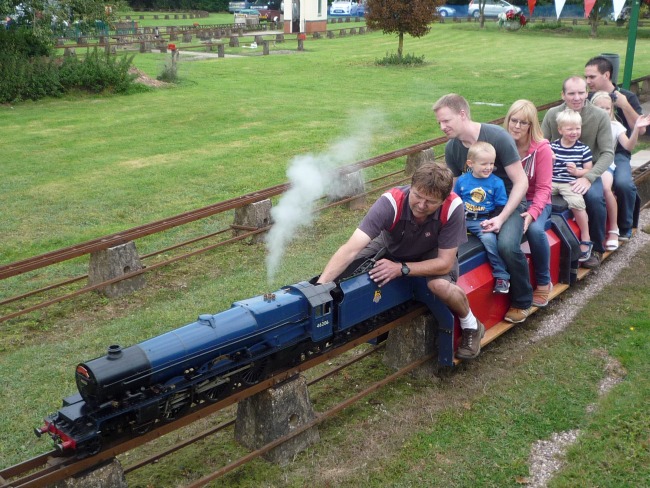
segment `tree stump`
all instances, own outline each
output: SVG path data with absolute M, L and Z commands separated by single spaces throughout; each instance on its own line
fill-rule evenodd
M 88 283 L 90 286 L 119 277 L 132 272 L 137 271 L 143 268 L 140 261 L 134 242 L 129 242 L 124 244 L 91 253 L 88 276 Z M 111 298 L 117 297 L 132 293 L 144 287 L 146 283 L 143 274 L 107 285 L 99 289 L 101 293 Z
M 433 353 L 436 349 L 437 323 L 431 314 L 427 314 L 414 318 L 410 323 L 392 329 L 389 334 L 386 345 L 386 349 L 383 360 L 384 364 L 397 370 L 421 358 Z M 438 369 L 436 361 L 429 361 L 411 372 L 416 377 L 430 377 L 436 374 Z
M 260 228 L 267 227 L 271 221 L 271 213 L 272 204 L 270 198 L 257 202 L 241 207 L 235 209 L 235 213 L 233 226 L 233 235 L 238 236 Z M 252 244 L 263 241 L 264 237 L 264 233 L 259 233 L 248 238 L 248 242 Z
M 275 440 L 288 434 L 316 418 L 308 393 L 306 380 L 304 376 L 298 375 L 282 383 L 243 400 L 239 402 L 235 424 L 235 439 L 247 448 L 255 450 Z M 282 465 L 289 463 L 296 454 L 306 449 L 320 440 L 317 427 L 313 427 L 262 455 L 266 460 Z
M 348 203 L 348 207 L 353 210 L 362 209 L 366 202 L 365 193 L 365 184 L 361 172 L 357 171 L 349 174 L 342 175 L 337 178 L 336 191 L 335 193 L 329 195 L 329 201 L 337 201 L 357 196 Z
M 409 154 L 407 158 L 405 170 L 406 175 L 413 175 L 416 169 L 420 167 L 423 164 L 429 162 L 435 162 L 435 156 L 433 148 L 429 148 L 416 153 Z
M 123 469 L 120 463 L 117 459 L 113 458 L 110 462 L 90 471 L 86 471 L 80 475 L 53 483 L 51 488 L 102 488 L 106 487 L 117 488 L 128 488 Z

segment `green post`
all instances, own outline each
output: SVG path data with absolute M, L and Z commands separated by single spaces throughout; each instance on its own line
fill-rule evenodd
M 640 0 L 632 0 L 631 13 L 629 24 L 629 31 L 625 62 L 623 82 L 623 88 L 628 89 L 629 90 L 631 83 L 636 41 L 637 37 L 638 22 L 640 11 Z

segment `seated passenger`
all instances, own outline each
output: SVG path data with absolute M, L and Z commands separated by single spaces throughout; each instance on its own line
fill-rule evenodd
M 339 277 L 348 275 L 356 268 L 355 264 L 375 255 L 384 247 L 387 251 L 387 258 L 378 260 L 369 273 L 371 279 L 382 286 L 397 278 L 404 276 L 426 276 L 428 288 L 460 319 L 462 331 L 462 342 L 456 353 L 456 357 L 466 359 L 476 358 L 480 351 L 480 341 L 486 329 L 473 315 L 466 294 L 456 283 L 459 276 L 457 253 L 458 247 L 467 240 L 465 221 L 462 203 L 458 196 L 452 193 L 453 176 L 448 169 L 434 163 L 424 163 L 415 171 L 410 185 L 394 188 L 383 194 L 374 204 L 347 242 L 341 246 L 331 258 L 319 278 L 318 283 L 331 282 Z
M 588 60 L 583 71 L 590 92 L 589 97 L 592 101 L 593 94 L 598 91 L 604 91 L 612 97 L 614 117 L 626 128 L 626 135 L 630 138 L 637 120 L 642 114 L 642 107 L 637 95 L 630 91 L 616 86 L 616 79 L 614 79 L 614 67 L 610 60 L 602 56 L 597 56 Z M 637 195 L 637 190 L 631 172 L 631 151 L 619 144 L 615 145 L 613 186 L 614 192 L 617 197 L 618 211 L 618 222 L 616 227 L 620 229 L 620 240 L 627 240 L 631 235 L 635 203 Z M 639 129 L 639 135 L 645 134 L 645 126 Z
M 567 203 L 572 212 L 580 231 L 580 244 L 581 254 L 578 262 L 586 262 L 590 257 L 593 244 L 590 239 L 588 220 L 585 203 L 582 195 L 573 191 L 571 183 L 588 173 L 592 166 L 592 157 L 591 150 L 579 140 L 581 133 L 581 118 L 579 113 L 570 109 L 559 112 L 556 119 L 558 131 L 561 137 L 550 144 L 555 156 L 553 165 L 552 194 L 560 194 Z
M 634 126 L 628 138 L 626 127 L 616 119 L 614 114 L 611 94 L 604 91 L 597 91 L 591 98 L 592 104 L 606 111 L 611 119 L 612 137 L 616 148 L 620 146 L 630 153 L 636 145 L 642 128 L 644 128 L 650 125 L 650 115 L 640 116 L 636 119 Z M 606 249 L 611 251 L 617 249 L 619 245 L 618 211 L 617 200 L 612 189 L 616 167 L 621 160 L 615 148 L 615 162 L 611 164 L 607 171 L 601 175 L 607 210 L 608 232 L 608 237 L 605 245 Z M 628 230 L 623 230 L 624 235 Z
M 499 254 L 497 243 L 497 235 L 492 232 L 483 232 L 483 226 L 487 220 L 499 214 L 507 202 L 507 196 L 503 180 L 493 174 L 496 152 L 493 146 L 486 142 L 479 141 L 469 147 L 467 163 L 468 171 L 458 178 L 454 187 L 454 192 L 462 199 L 464 204 L 467 230 L 480 239 L 487 252 L 488 259 L 492 268 L 492 274 L 495 279 L 493 293 L 508 294 L 510 286 L 510 275 L 507 270 L 505 263 Z
M 443 96 L 434 104 L 433 109 L 440 128 L 449 139 L 445 147 L 445 162 L 457 178 L 463 173 L 469 146 L 478 140 L 488 142 L 495 148 L 496 154 L 494 174 L 503 180 L 508 196 L 508 201 L 503 210 L 498 216 L 488 219 L 483 230 L 496 233 L 500 255 L 506 263 L 510 278 L 510 308 L 503 319 L 514 324 L 524 322 L 531 312 L 532 294 L 528 261 L 520 246 L 523 233 L 523 220 L 520 214 L 526 210 L 523 204 L 528 186 L 528 181 L 521 164 L 521 160 L 513 139 L 503 127 L 492 124 L 474 122 L 471 118 L 469 105 L 463 96 L 451 93 Z
M 531 101 L 525 100 L 518 100 L 513 103 L 506 115 L 504 125 L 515 141 L 529 184 L 526 195 L 527 209 L 521 215 L 524 220 L 524 229 L 530 249 L 530 253 L 534 268 L 536 287 L 533 292 L 533 306 L 542 307 L 547 305 L 552 286 L 550 271 L 550 247 L 546 232 L 545 225 L 551 214 L 552 209 L 551 198 L 553 163 L 553 153 L 548 141 L 544 138 L 539 121 L 537 109 Z
M 550 140 L 558 139 L 560 135 L 557 130 L 556 118 L 558 113 L 568 108 L 579 112 L 582 118 L 581 141 L 590 148 L 593 158 L 593 168 L 588 173 L 574 181 L 571 186 L 574 192 L 583 195 L 588 215 L 590 237 L 593 242 L 593 251 L 589 260 L 585 261 L 582 266 L 589 268 L 596 268 L 600 266 L 605 242 L 606 209 L 602 186 L 602 182 L 599 177 L 614 160 L 614 156 L 610 122 L 607 114 L 587 100 L 587 85 L 584 79 L 576 76 L 572 76 L 564 80 L 562 87 L 562 97 L 564 103 L 547 111 L 541 125 L 545 137 Z

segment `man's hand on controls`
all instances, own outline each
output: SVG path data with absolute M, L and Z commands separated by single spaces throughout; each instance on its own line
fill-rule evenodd
M 369 272 L 370 278 L 381 287 L 393 279 L 402 276 L 402 265 L 403 264 L 386 259 L 380 259 Z

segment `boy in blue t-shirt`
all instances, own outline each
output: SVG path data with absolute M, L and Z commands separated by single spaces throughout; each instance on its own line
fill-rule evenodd
M 497 176 L 493 174 L 496 152 L 493 146 L 487 142 L 479 141 L 471 145 L 468 151 L 467 162 L 468 171 L 459 177 L 453 191 L 463 200 L 466 218 L 466 227 L 474 235 L 480 239 L 486 250 L 489 261 L 492 267 L 492 273 L 495 279 L 494 292 L 508 294 L 510 286 L 510 277 L 505 264 L 498 251 L 497 236 L 495 232 L 483 232 L 482 226 L 483 222 L 498 215 L 506 204 L 508 198 L 503 180 Z

